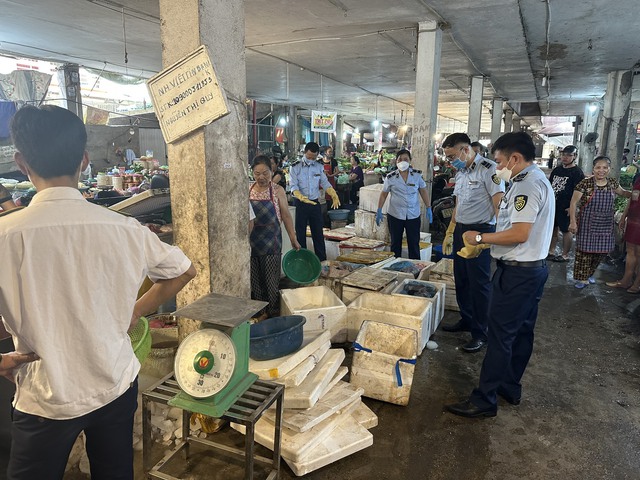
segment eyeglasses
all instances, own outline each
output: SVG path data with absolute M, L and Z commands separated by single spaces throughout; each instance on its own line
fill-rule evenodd
M 457 157 L 457 155 L 450 154 L 452 155 L 447 155 L 446 158 L 450 161 L 452 161 L 456 159 Z M 458 152 L 460 152 L 465 148 L 464 146 L 459 148 Z

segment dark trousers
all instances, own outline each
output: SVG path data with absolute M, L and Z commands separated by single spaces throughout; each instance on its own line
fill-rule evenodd
M 544 285 L 548 277 L 547 266 L 532 268 L 528 267 L 504 266 L 499 262 L 492 280 L 492 299 L 490 310 L 487 351 L 481 369 L 479 385 L 472 393 L 470 398 L 473 404 L 484 409 L 497 404 L 496 394 L 499 389 L 512 398 L 520 398 L 522 388 L 520 383 L 533 349 L 534 331 L 538 310 L 538 305 L 543 293 Z
M 314 251 L 317 257 L 322 261 L 326 260 L 326 252 L 323 233 L 323 227 L 324 223 L 322 211 L 320 204 L 312 205 L 302 202 L 296 199 L 296 214 L 295 225 L 296 237 L 298 242 L 302 248 L 306 248 L 306 230 L 307 224 L 309 224 L 314 247 Z
M 409 259 L 420 259 L 419 238 L 421 223 L 420 215 L 414 219 L 406 220 L 401 220 L 387 213 L 388 226 L 390 234 L 391 242 L 390 248 L 396 257 L 402 257 L 402 243 L 403 233 L 406 229 L 406 234 Z
M 458 223 L 455 228 L 453 248 L 454 256 L 454 272 L 457 302 L 460 309 L 461 319 L 464 325 L 469 327 L 473 339 L 487 340 L 488 312 L 491 295 L 491 258 L 489 249 L 484 250 L 477 258 L 465 259 L 456 254 L 464 246 L 462 235 L 465 231 L 474 230 L 483 233 L 495 231 L 495 226 L 487 224 L 462 224 Z
M 115 400 L 95 411 L 77 418 L 66 420 L 52 420 L 24 413 L 14 409 L 11 432 L 12 436 L 11 452 L 7 476 L 8 480 L 62 479 L 71 449 L 80 432 L 84 430 L 86 438 L 86 449 L 90 463 L 91 475 L 92 480 L 133 480 L 133 430 L 134 414 L 137 408 L 138 383 L 136 379 L 125 393 Z

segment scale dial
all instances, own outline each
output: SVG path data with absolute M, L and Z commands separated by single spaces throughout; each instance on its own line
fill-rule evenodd
M 195 398 L 204 398 L 209 397 L 221 391 L 229 382 L 234 372 L 236 361 L 236 348 L 234 343 L 228 335 L 221 331 L 211 328 L 208 328 L 191 333 L 180 345 L 176 354 L 174 365 L 176 380 L 184 392 Z

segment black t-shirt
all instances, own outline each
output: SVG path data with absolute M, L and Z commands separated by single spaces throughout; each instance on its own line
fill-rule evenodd
M 569 207 L 572 195 L 576 185 L 586 177 L 579 166 L 567 168 L 561 165 L 553 169 L 549 178 L 556 197 L 556 211 L 562 206 L 564 210 Z

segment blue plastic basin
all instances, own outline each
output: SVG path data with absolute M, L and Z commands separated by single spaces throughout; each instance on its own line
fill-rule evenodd
M 255 360 L 268 360 L 285 356 L 294 352 L 300 348 L 303 338 L 303 326 L 306 321 L 306 317 L 299 315 L 274 317 L 251 325 L 250 330 L 250 357 Z

